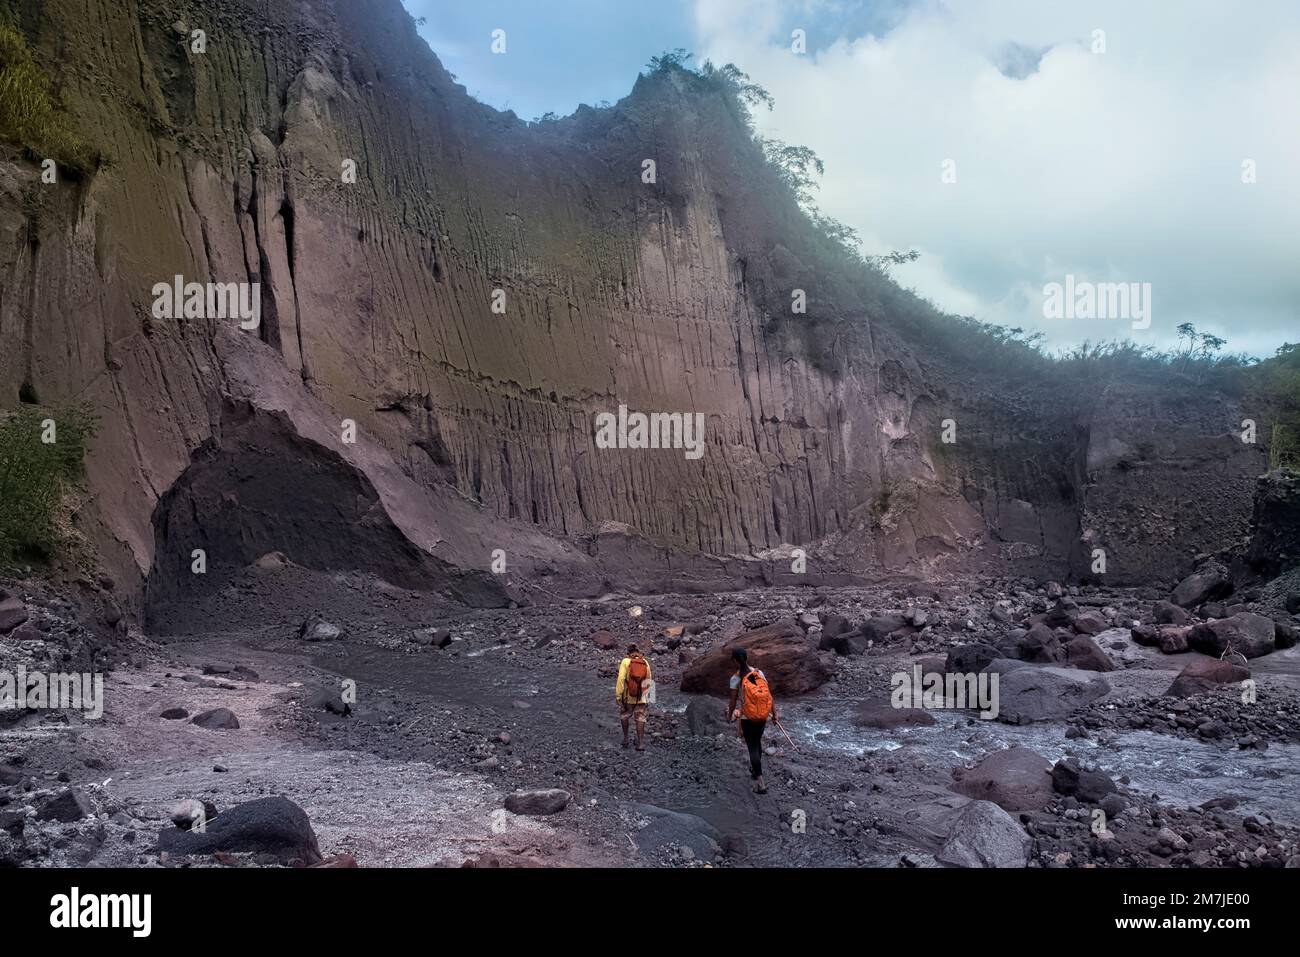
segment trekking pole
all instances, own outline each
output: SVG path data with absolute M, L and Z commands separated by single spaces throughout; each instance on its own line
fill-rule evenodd
M 773 716 L 773 721 L 789 743 L 792 749 L 797 752 L 798 748 L 778 720 L 774 714 Z

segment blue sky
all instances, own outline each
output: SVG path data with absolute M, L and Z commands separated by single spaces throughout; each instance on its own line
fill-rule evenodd
M 614 102 L 626 95 L 650 57 L 683 45 L 689 49 L 693 36 L 692 4 L 685 0 L 655 0 L 651 3 L 617 0 L 491 0 L 468 2 L 451 0 L 403 0 L 413 16 L 427 18 L 420 31 L 448 69 L 479 100 L 500 109 L 511 109 L 524 119 L 532 120 L 549 111 L 567 116 L 582 103 Z M 506 31 L 506 55 L 491 53 L 492 31 L 499 28 Z
M 527 119 L 624 97 L 650 57 L 679 46 L 719 64 L 733 62 L 774 95 L 777 108 L 757 114 L 759 133 L 813 148 L 827 164 L 818 199 L 821 209 L 859 230 L 867 253 L 917 248 L 922 258 L 895 271 L 896 279 L 952 313 L 1043 331 L 1051 348 L 1119 337 L 1170 348 L 1177 324 L 1188 321 L 1228 340 L 1228 350 L 1268 356 L 1283 341 L 1300 341 L 1300 134 L 1295 105 L 1300 87 L 1300 5 L 1291 0 L 1253 0 L 1249 14 L 1219 0 L 1182 0 L 1174 14 L 1167 3 L 1115 0 L 602 0 L 404 0 L 413 16 L 428 18 L 420 33 L 472 96 Z M 1044 288 L 1069 277 L 1078 282 L 1151 284 L 1149 329 L 1122 320 L 1045 317 Z M 507 55 L 491 54 L 491 33 L 506 30 Z M 806 31 L 807 53 L 791 52 L 791 29 Z M 940 179 L 949 161 L 956 179 Z

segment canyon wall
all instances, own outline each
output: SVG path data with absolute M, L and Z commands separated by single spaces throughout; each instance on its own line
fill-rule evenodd
M 1108 396 L 1057 395 L 1050 381 L 1008 382 L 974 368 L 907 318 L 916 301 L 833 257 L 761 158 L 731 100 L 682 70 L 643 76 L 619 104 L 533 125 L 475 102 L 441 66 L 397 0 L 186 1 L 19 0 L 22 21 L 78 127 L 108 160 L 93 176 L 42 185 L 36 158 L 6 146 L 0 156 L 0 410 L 33 395 L 43 404 L 86 400 L 101 412 L 80 522 L 107 566 L 137 594 L 152 570 L 172 579 L 207 524 L 232 524 L 221 482 L 236 502 L 298 516 L 277 540 L 293 560 L 332 566 L 349 555 L 378 572 L 503 602 L 513 593 L 483 577 L 498 547 L 522 579 L 548 573 L 558 591 L 755 580 L 748 558 L 788 571 L 790 546 L 807 547 L 819 572 L 929 571 L 936 563 L 1082 576 L 1094 541 L 1124 542 L 1111 568 L 1131 581 L 1168 575 L 1250 516 L 1250 489 L 1261 467 L 1249 451 L 1214 452 L 1232 425 L 1228 400 L 1201 403 L 1175 439 L 1144 448 L 1141 424 L 1111 415 Z M 706 452 L 599 449 L 593 417 L 619 409 L 704 414 Z M 185 281 L 261 283 L 261 326 L 248 333 L 230 319 L 153 317 L 154 283 Z M 357 496 L 312 528 L 310 506 L 291 508 L 298 483 L 308 504 L 322 488 Z M 1214 470 L 1214 519 L 1189 527 L 1191 505 L 1201 470 Z M 276 542 L 254 535 L 219 553 L 235 563 Z M 807 292 L 808 315 L 789 315 L 793 290 Z M 1135 499 L 1159 514 L 1128 525 Z M 362 513 L 375 520 L 362 538 L 346 538 Z M 944 419 L 958 422 L 958 442 L 939 442 Z M 190 30 L 206 31 L 206 52 L 191 50 Z M 643 160 L 656 161 L 655 183 L 642 182 Z M 397 537 L 415 548 L 394 567 Z M 345 420 L 356 422 L 357 443 L 344 442 Z M 1144 466 L 1113 475 L 1118 458 Z

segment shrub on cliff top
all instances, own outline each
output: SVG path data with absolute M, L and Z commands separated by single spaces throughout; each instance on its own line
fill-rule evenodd
M 93 171 L 97 164 L 95 154 L 74 129 L 68 116 L 57 105 L 49 77 L 36 61 L 23 34 L 9 18 L 0 17 L 0 138 L 24 147 L 39 159 L 52 158 L 63 167 L 81 174 Z
M 97 419 L 87 406 L 70 406 L 52 411 L 24 405 L 14 413 L 0 413 L 0 567 L 27 558 L 46 559 L 52 556 L 59 544 L 58 519 L 65 495 L 84 475 L 84 457 L 87 443 L 97 431 Z

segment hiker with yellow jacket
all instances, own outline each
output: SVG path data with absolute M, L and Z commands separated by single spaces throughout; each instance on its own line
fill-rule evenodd
M 619 708 L 623 734 L 622 747 L 629 747 L 629 723 L 634 717 L 636 726 L 636 750 L 644 751 L 644 742 L 648 699 L 653 679 L 649 661 L 642 655 L 635 643 L 627 648 L 627 655 L 620 664 L 615 690 L 616 702 Z

